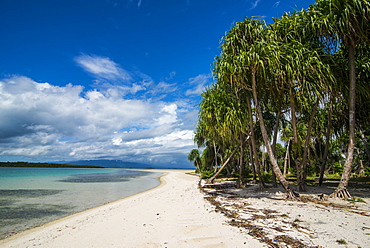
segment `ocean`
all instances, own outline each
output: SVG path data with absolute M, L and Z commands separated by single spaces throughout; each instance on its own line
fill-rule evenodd
M 61 218 L 79 212 L 115 201 L 150 189 L 159 185 L 159 177 L 161 173 L 123 169 L 110 169 L 50 168 L 18 168 L 0 167 L 0 239 L 4 238 L 11 235 Z

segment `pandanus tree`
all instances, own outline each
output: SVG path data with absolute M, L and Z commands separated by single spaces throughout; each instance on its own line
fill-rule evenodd
M 350 197 L 347 188 L 352 165 L 355 142 L 355 119 L 357 123 L 357 130 L 367 145 L 366 136 L 363 131 L 368 122 L 364 114 L 360 118 L 355 116 L 356 102 L 356 87 L 362 87 L 357 101 L 366 102 L 369 96 L 369 67 L 368 58 L 370 30 L 370 2 L 366 0 L 318 0 L 309 9 L 287 14 L 268 25 L 262 21 L 248 18 L 236 24 L 223 38 L 221 55 L 215 59 L 214 76 L 217 83 L 203 94 L 196 135 L 198 141 L 210 141 L 217 157 L 219 153 L 234 155 L 240 147 L 239 157 L 243 157 L 243 140 L 250 135 L 252 142 L 254 128 L 252 124 L 258 122 L 263 141 L 266 148 L 273 171 L 287 192 L 289 198 L 294 198 L 295 194 L 290 188 L 277 163 L 271 143 L 275 144 L 281 116 L 290 121 L 289 130 L 285 127 L 284 132 L 289 145 L 285 158 L 293 157 L 297 170 L 297 182 L 299 190 L 304 190 L 306 174 L 313 157 L 309 155 L 311 148 L 317 160 L 321 160 L 321 181 L 327 158 L 337 156 L 340 152 L 330 151 L 331 138 L 341 139 L 347 131 L 349 138 L 344 168 L 341 181 L 332 196 L 341 197 Z M 346 71 L 340 61 L 344 54 L 348 59 L 348 75 L 345 81 L 342 76 Z M 266 123 L 266 112 L 274 110 L 276 119 Z M 331 125 L 335 119 L 349 122 L 339 127 Z M 256 141 L 251 150 L 251 157 L 257 158 L 256 151 L 259 145 Z M 364 105 L 360 105 L 359 110 L 368 113 Z M 325 148 L 319 154 L 320 144 L 325 143 Z M 366 62 L 360 61 L 359 56 L 363 56 Z M 343 118 L 346 109 L 349 117 Z M 268 124 L 275 123 L 275 128 Z M 275 137 L 270 142 L 273 132 Z M 326 126 L 320 125 L 324 121 Z
M 248 139 L 247 123 L 245 119 L 245 108 L 239 98 L 236 91 L 228 85 L 221 82 L 212 86 L 207 91 L 203 93 L 203 98 L 200 107 L 198 126 L 198 130 L 203 125 L 205 131 L 206 129 L 205 136 L 208 141 L 213 143 L 222 148 L 221 161 L 224 160 L 222 166 L 217 171 L 209 180 L 211 183 L 216 178 L 227 165 L 239 148 L 242 148 L 239 156 L 243 156 L 243 149 L 246 139 Z M 240 169 L 240 177 L 243 173 L 243 164 L 241 160 Z M 238 183 L 242 185 L 242 178 L 239 178 Z M 227 155 L 224 158 L 222 155 Z
M 271 31 L 264 22 L 258 20 L 246 19 L 243 22 L 237 23 L 227 35 L 223 48 L 230 46 L 233 49 L 223 49 L 223 56 L 228 56 L 233 59 L 229 62 L 235 68 L 236 72 L 234 76 L 239 78 L 234 82 L 240 87 L 251 90 L 251 96 L 257 115 L 265 146 L 266 146 L 272 167 L 275 174 L 286 191 L 288 198 L 296 198 L 295 194 L 291 189 L 286 179 L 281 172 L 270 144 L 269 137 L 264 121 L 261 106 L 262 103 L 260 99 L 261 94 L 268 93 L 269 83 L 266 71 L 267 68 L 272 68 L 276 60 L 275 52 L 278 46 L 272 42 L 273 38 Z
M 201 167 L 200 154 L 198 149 L 194 149 L 189 153 L 188 158 L 189 161 L 194 163 L 194 165 L 197 169 L 196 168 L 196 172 L 200 173 L 201 171 Z
M 336 36 L 344 47 L 348 50 L 349 84 L 349 139 L 346 162 L 345 162 L 341 180 L 336 190 L 331 195 L 331 197 L 349 198 L 350 195 L 347 189 L 350 177 L 350 173 L 352 169 L 352 165 L 355 142 L 355 121 L 356 91 L 356 69 L 355 64 L 356 48 L 362 44 L 370 40 L 370 2 L 367 0 L 317 0 L 316 4 L 311 7 L 311 12 L 316 20 L 312 19 L 314 23 L 323 36 Z
M 305 182 L 308 158 L 308 151 L 310 144 L 311 131 L 314 123 L 313 121 L 324 92 L 327 92 L 333 80 L 332 74 L 329 66 L 322 61 L 319 51 L 316 48 L 315 40 L 310 37 L 305 31 L 301 12 L 297 12 L 292 14 L 285 14 L 281 19 L 275 19 L 275 22 L 271 26 L 275 32 L 277 41 L 279 45 L 279 59 L 278 70 L 275 69 L 273 73 L 278 75 L 277 80 L 281 81 L 282 88 L 282 92 L 289 96 L 290 124 L 292 131 L 292 154 L 297 170 L 297 183 L 299 191 L 306 191 Z M 303 123 L 305 124 L 305 134 L 300 133 L 298 126 Z

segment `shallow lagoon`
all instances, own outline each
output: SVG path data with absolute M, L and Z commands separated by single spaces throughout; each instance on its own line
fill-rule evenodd
M 121 169 L 103 169 L 37 168 L 0 168 L 0 238 L 61 218 L 84 210 L 102 205 L 135 194 L 142 192 L 155 187 L 159 185 L 158 177 L 162 174 L 158 173 Z

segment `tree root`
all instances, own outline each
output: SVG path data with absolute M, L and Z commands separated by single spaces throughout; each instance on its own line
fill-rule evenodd
M 286 199 L 289 200 L 299 200 L 299 194 L 291 190 L 288 190 L 287 192 Z
M 352 198 L 350 194 L 346 188 L 338 190 L 334 191 L 330 196 L 329 194 L 329 198 L 336 198 L 345 199 Z

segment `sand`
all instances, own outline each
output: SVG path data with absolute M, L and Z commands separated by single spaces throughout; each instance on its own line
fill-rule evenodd
M 229 216 L 230 224 L 249 230 L 252 235 L 270 245 L 270 247 L 316 247 L 335 248 L 339 247 L 358 248 L 370 247 L 370 193 L 368 189 L 349 189 L 352 196 L 363 200 L 366 202 L 351 202 L 346 200 L 336 199 L 332 199 L 320 200 L 319 195 L 323 193 L 328 195 L 334 190 L 336 185 L 329 187 L 325 187 L 309 186 L 307 192 L 301 193 L 302 201 L 289 201 L 285 200 L 286 195 L 281 188 L 270 188 L 261 190 L 258 185 L 249 185 L 245 188 L 241 189 L 232 188 L 216 189 L 213 184 L 211 188 L 203 188 L 210 196 L 208 199 L 216 205 L 219 211 Z M 202 186 L 206 183 L 203 181 Z
M 202 181 L 201 190 L 198 185 L 199 177 L 186 173 L 190 171 L 174 170 L 153 170 L 164 172 L 160 186 L 153 189 L 106 205 L 82 212 L 31 230 L 21 233 L 0 241 L 0 247 L 46 247 L 50 248 L 75 247 L 160 247 L 164 248 L 213 247 L 323 247 L 338 247 L 361 248 L 370 247 L 370 193 L 368 189 L 350 189 L 351 194 L 364 200 L 366 202 L 352 202 L 330 199 L 326 201 L 286 201 L 281 188 L 261 190 L 257 185 L 249 185 L 244 189 L 228 188 L 218 188 L 213 185 L 209 188 L 202 188 L 206 182 Z M 310 187 L 308 192 L 301 196 L 318 200 L 318 194 L 323 193 L 329 194 L 335 188 Z
M 0 247 L 36 247 L 59 248 L 66 247 L 70 248 L 77 247 L 146 247 L 238 247 L 267 247 L 267 245 L 248 235 L 247 230 L 231 226 L 227 224 L 228 219 L 220 213 L 215 212 L 215 207 L 208 202 L 198 188 L 199 177 L 185 174 L 189 171 L 173 170 L 160 170 L 166 174 L 161 178 L 161 185 L 151 190 L 99 207 L 79 213 L 21 233 L 0 241 Z

